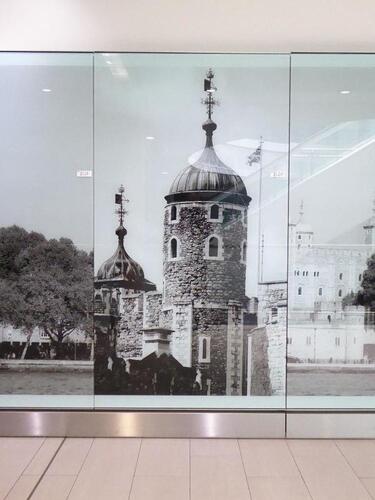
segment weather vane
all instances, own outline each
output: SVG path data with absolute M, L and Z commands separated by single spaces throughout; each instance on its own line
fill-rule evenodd
M 118 193 L 115 194 L 115 204 L 117 205 L 121 205 L 116 209 L 115 213 L 119 216 L 119 220 L 120 226 L 123 226 L 124 216 L 127 212 L 124 207 L 124 203 L 130 201 L 126 199 L 123 194 L 125 190 L 123 185 L 121 185 L 118 190 Z
M 202 101 L 203 104 L 206 105 L 208 117 L 210 121 L 213 111 L 213 106 L 219 105 L 219 101 L 214 98 L 213 95 L 217 89 L 213 84 L 214 73 L 211 68 L 208 71 L 204 80 L 204 90 L 206 93 L 206 97 Z

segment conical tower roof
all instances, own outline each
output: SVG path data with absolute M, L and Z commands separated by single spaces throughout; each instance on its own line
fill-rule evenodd
M 123 216 L 126 212 L 123 208 L 123 198 L 121 188 L 120 189 L 120 194 L 116 196 L 116 203 L 122 204 L 117 212 L 120 216 L 120 224 L 115 233 L 118 238 L 118 245 L 115 253 L 100 266 L 95 280 L 97 285 L 104 284 L 116 287 L 135 290 L 139 291 L 143 290 L 147 291 L 152 290 L 156 290 L 156 285 L 145 279 L 142 267 L 134 260 L 129 256 L 124 247 L 124 239 L 127 233 L 126 229 L 123 225 Z
M 217 127 L 216 123 L 212 119 L 212 109 L 216 102 L 212 95 L 216 88 L 212 85 L 213 72 L 209 71 L 205 80 L 205 89 L 207 93 L 207 98 L 203 101 L 207 106 L 208 119 L 203 123 L 202 127 L 206 134 L 206 144 L 199 158 L 180 172 L 174 180 L 169 191 L 169 194 L 165 197 L 168 203 L 179 201 L 192 201 L 196 200 L 203 201 L 211 200 L 232 202 L 248 206 L 251 199 L 247 194 L 247 191 L 241 177 L 235 173 L 233 169 L 223 163 L 216 153 L 213 143 L 213 133 Z

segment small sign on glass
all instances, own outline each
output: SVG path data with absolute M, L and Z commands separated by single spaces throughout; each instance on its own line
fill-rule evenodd
M 78 170 L 76 174 L 78 178 L 79 177 L 92 177 L 92 170 Z

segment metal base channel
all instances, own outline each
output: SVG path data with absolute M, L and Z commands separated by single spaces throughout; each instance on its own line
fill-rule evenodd
M 302 438 L 321 439 L 325 438 L 360 439 L 368 439 L 375 438 L 375 412 L 326 412 L 322 413 L 316 412 L 308 412 L 287 412 L 287 438 Z
M 0 411 L 0 435 L 4 437 L 16 436 L 71 437 L 145 437 L 176 438 L 285 438 L 285 414 L 281 412 L 159 412 L 69 411 L 6 411 Z
M 312 439 L 333 438 L 375 438 L 375 412 L 348 412 L 288 411 L 226 412 L 208 411 L 204 412 L 152 411 L 110 411 L 10 410 L 2 410 L 0 414 L 0 436 L 5 437 L 25 436 L 32 437 L 40 436 L 47 437 L 123 437 L 198 438 L 306 438 Z

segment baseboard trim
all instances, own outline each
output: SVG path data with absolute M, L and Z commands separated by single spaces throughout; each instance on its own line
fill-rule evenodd
M 74 410 L 70 411 L 52 410 L 1 410 L 0 415 L 0 437 L 126 437 L 183 438 L 263 438 L 318 439 L 331 438 L 352 439 L 375 438 L 375 411 L 310 411 L 306 410 L 270 411 L 199 411 L 120 411 Z
M 136 412 L 132 411 L 29 411 L 18 410 L 12 411 L 2 410 L 0 414 L 0 436 L 81 437 L 139 437 L 182 438 L 283 438 L 285 434 L 285 414 L 281 412 L 205 412 L 143 411 Z
M 287 437 L 292 439 L 297 438 L 324 439 L 324 438 L 359 439 L 370 439 L 375 438 L 375 413 L 372 411 L 367 412 L 363 411 L 347 411 L 349 412 L 340 411 L 310 412 L 306 411 L 300 412 L 296 411 L 287 413 Z

